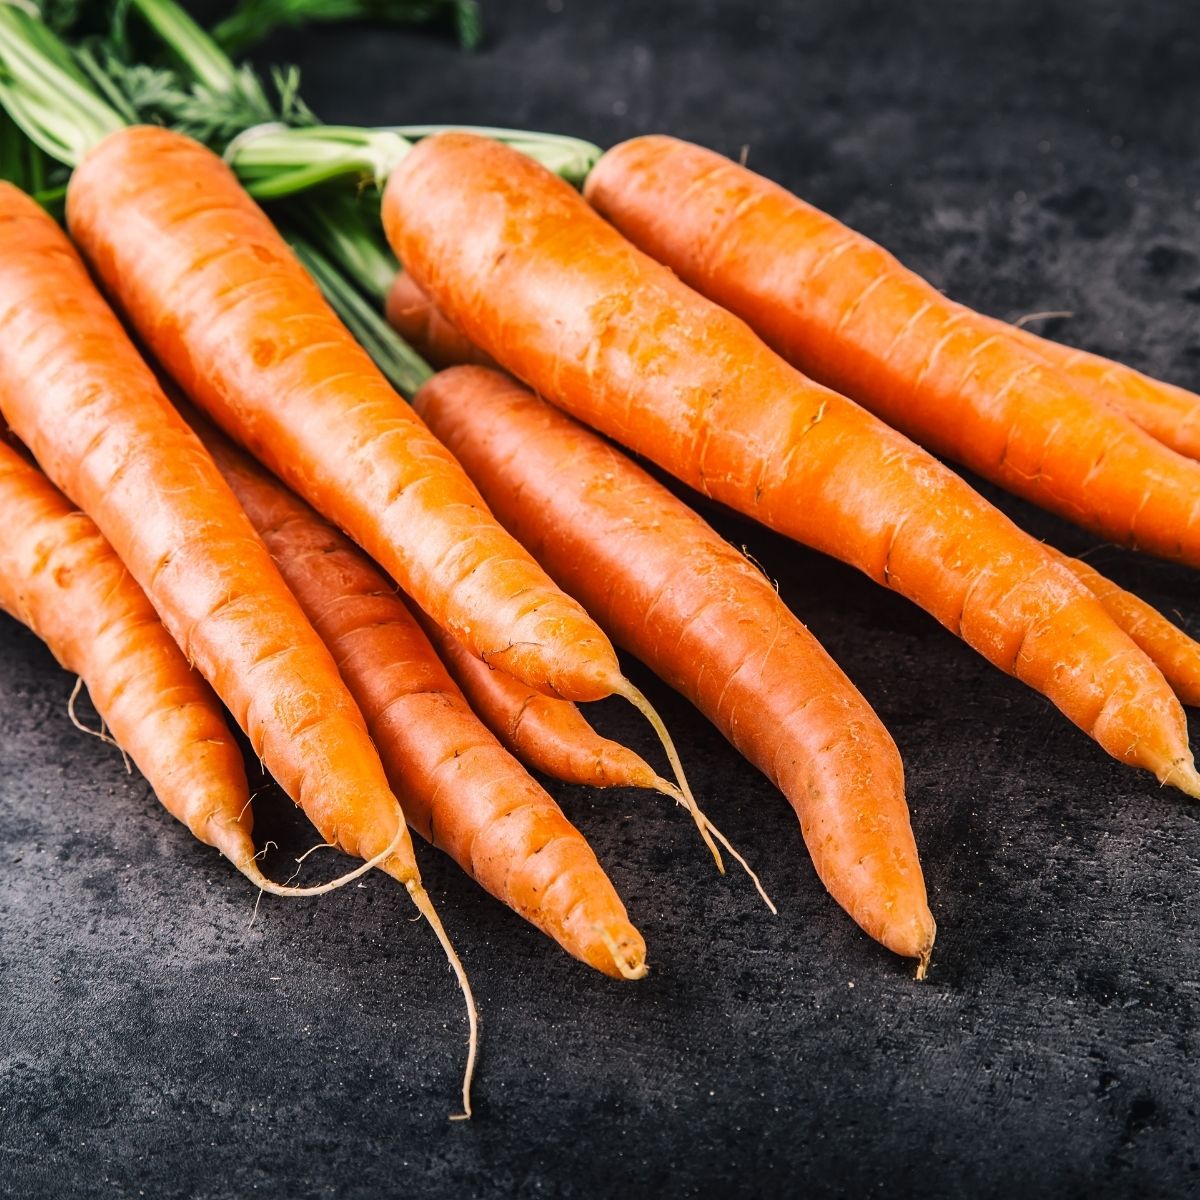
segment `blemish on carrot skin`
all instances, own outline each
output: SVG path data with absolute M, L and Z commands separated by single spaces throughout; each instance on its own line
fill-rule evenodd
M 277 356 L 277 346 L 274 340 L 269 338 L 255 338 L 252 343 L 252 357 L 256 367 L 263 368 L 270 366 L 275 360 Z

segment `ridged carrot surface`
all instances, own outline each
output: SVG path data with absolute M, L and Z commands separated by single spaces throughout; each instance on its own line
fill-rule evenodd
M 613 637 L 698 706 L 733 744 L 784 791 L 796 811 L 818 873 L 835 898 L 867 932 L 898 953 L 927 961 L 935 931 L 905 803 L 902 765 L 895 744 L 871 708 L 814 638 L 783 604 L 768 580 L 695 513 L 613 447 L 506 376 L 469 365 L 444 372 L 425 385 L 413 401 L 433 429 L 463 463 L 499 517 L 567 589 L 582 598 Z
M 1116 584 L 1087 563 L 1047 547 L 1099 600 L 1110 616 L 1158 667 L 1183 704 L 1200 707 L 1200 644 L 1148 603 Z
M 1155 663 L 1182 702 L 1190 706 L 1200 705 L 1200 645 L 1153 607 L 1117 585 L 1084 562 L 1048 548 L 1098 598 L 1109 615 Z M 442 364 L 481 362 L 488 357 L 476 349 L 405 272 L 396 276 L 393 292 L 402 298 L 394 306 L 389 300 L 388 319 L 403 337 L 427 357 Z M 1121 386 L 1122 403 L 1129 402 L 1128 415 L 1163 441 L 1168 430 L 1178 429 L 1182 438 L 1187 426 L 1172 424 L 1167 417 L 1172 413 L 1165 401 L 1159 411 L 1161 428 L 1153 428 L 1153 410 L 1148 406 L 1135 407 L 1140 396 L 1149 396 L 1151 388 L 1174 390 L 1200 408 L 1200 398 L 1137 374 L 1122 365 L 1029 336 L 1031 348 L 1041 346 L 1063 351 L 1063 358 L 1054 362 L 1064 370 L 1076 364 L 1080 369 L 1074 376 L 1078 386 L 1096 386 L 1096 400 L 1111 399 L 1115 388 Z M 1019 328 L 1001 326 L 1010 332 L 1023 335 Z M 466 654 L 468 669 L 478 661 Z M 1173 414 L 1186 416 L 1190 409 L 1181 409 Z
M 0 410 L 50 478 L 91 517 L 144 591 L 186 657 L 212 685 L 280 785 L 305 811 L 325 839 L 367 860 L 385 851 L 400 831 L 402 817 L 362 720 L 329 655 L 280 577 L 268 553 L 198 439 L 175 413 L 60 229 L 33 201 L 9 185 L 0 184 Z M 406 834 L 386 868 L 407 884 L 419 887 L 419 875 Z
M 71 180 L 66 204 L 71 233 L 134 327 L 190 398 L 326 517 L 350 534 L 433 618 L 484 657 L 537 688 L 578 700 L 598 699 L 620 689 L 621 675 L 611 645 L 579 605 L 556 589 L 534 561 L 496 524 L 459 467 L 416 418 L 334 314 L 290 249 L 220 158 L 187 137 L 159 128 L 135 127 L 110 135 L 87 156 Z
M 228 729 L 218 701 L 163 627 L 153 607 L 90 518 L 76 508 L 37 469 L 0 438 L 0 607 L 34 631 L 64 668 L 80 677 L 115 742 L 127 753 L 150 784 L 162 805 L 201 841 L 216 848 L 257 883 L 250 800 L 241 751 Z
M 766 341 L 802 371 L 850 397 L 939 454 L 953 458 L 1011 491 L 1115 542 L 1200 566 L 1200 464 L 1173 452 L 1120 412 L 1075 386 L 1044 357 L 972 310 L 953 302 L 874 243 L 779 186 L 707 149 L 666 137 L 636 138 L 606 152 L 591 174 L 586 189 L 590 202 L 637 246 L 675 271 L 682 280 L 747 321 Z
M 1013 338 L 1026 348 L 1040 354 L 1080 391 L 1121 412 L 1150 435 L 1180 454 L 1200 461 L 1200 396 L 1181 387 L 1155 379 L 1123 364 L 1090 352 L 1066 346 L 1025 329 L 995 321 L 990 323 L 991 327 Z
M 196 430 L 270 551 L 283 576 L 325 642 L 364 715 L 390 779 L 415 830 L 454 859 L 478 883 L 586 963 L 613 977 L 637 978 L 645 973 L 645 944 L 586 840 L 568 821 L 552 798 L 528 775 L 477 719 L 389 579 L 353 544 L 204 422 Z
M 465 335 L 543 395 L 710 496 L 789 536 L 842 559 L 916 602 L 1001 668 L 1042 692 L 1113 755 L 1191 792 L 1200 792 L 1181 707 L 1159 672 L 1070 573 L 942 464 L 848 399 L 802 376 L 764 345 L 744 322 L 688 288 L 672 272 L 635 248 L 562 181 L 520 154 L 481 137 L 453 132 L 421 141 L 392 175 L 384 196 L 383 215 L 389 241 L 416 281 Z

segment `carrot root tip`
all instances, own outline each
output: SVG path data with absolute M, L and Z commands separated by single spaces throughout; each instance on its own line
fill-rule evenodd
M 1160 778 L 1160 782 L 1165 786 L 1172 786 L 1192 798 L 1200 800 L 1200 775 L 1192 761 L 1182 760 L 1173 764 Z
M 711 834 L 740 866 L 750 879 L 759 895 L 773 915 L 778 915 L 777 908 L 762 884 L 760 879 L 745 859 L 732 845 L 728 839 L 707 817 L 698 807 L 693 809 L 688 805 L 687 800 L 678 788 L 666 781 L 661 781 L 665 786 L 656 789 L 690 810 L 698 823 L 703 822 L 702 828 L 707 829 Z M 723 866 L 720 873 L 724 874 Z
M 691 814 L 702 839 L 712 855 L 719 872 L 725 874 L 724 862 L 710 831 L 711 826 L 700 809 L 691 790 L 673 741 L 661 717 L 640 690 L 630 681 L 622 677 L 616 692 L 627 700 L 644 716 L 656 733 L 665 752 L 677 781 L 683 804 Z
M 479 1045 L 479 1018 L 474 996 L 464 967 L 447 934 L 427 892 L 417 880 L 410 880 L 406 885 L 409 894 L 418 910 L 433 930 L 457 979 L 466 1005 L 469 1027 L 468 1050 L 462 1085 L 463 1112 L 449 1115 L 451 1120 L 466 1120 L 472 1117 L 471 1089 L 475 1072 Z
M 391 843 L 381 852 L 349 872 L 323 884 L 305 887 L 295 887 L 276 883 L 263 875 L 256 865 L 248 865 L 243 870 L 261 890 L 274 895 L 293 898 L 319 896 L 330 892 L 356 880 L 377 867 L 381 866 L 401 848 L 407 836 L 406 826 L 401 819 L 396 834 Z M 322 843 L 301 856 L 300 862 L 313 850 L 325 847 L 330 843 Z
M 649 968 L 640 952 L 631 952 L 630 948 L 622 946 L 607 929 L 597 928 L 597 933 L 611 954 L 615 966 L 624 979 L 633 981 L 643 978 L 649 973 Z

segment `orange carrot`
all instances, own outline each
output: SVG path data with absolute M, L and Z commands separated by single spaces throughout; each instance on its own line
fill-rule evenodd
M 587 842 L 552 800 L 479 722 L 393 586 L 362 552 L 232 445 L 210 425 L 186 413 L 269 550 L 281 572 L 331 653 L 364 715 L 390 779 L 415 830 L 454 858 L 478 883 L 586 963 L 611 976 L 635 979 L 645 974 L 645 944 Z
M 464 1105 L 469 1113 L 469 1086 L 475 1051 L 474 1010 L 466 978 L 423 886 L 400 805 L 392 793 L 360 714 L 328 653 L 284 583 L 266 550 L 199 441 L 169 405 L 155 378 L 95 289 L 82 262 L 52 219 L 12 185 L 0 184 L 0 411 L 52 480 L 91 517 L 139 584 L 190 663 L 208 680 L 249 738 L 260 759 L 328 841 L 399 879 L 438 937 L 460 980 L 472 1022 L 472 1041 L 464 1087 Z
M 1060 561 L 1098 598 L 1108 614 L 1158 667 L 1183 704 L 1200 707 L 1200 644 L 1148 603 L 1117 585 L 1084 561 L 1062 554 L 1047 545 L 1047 550 Z
M 389 241 L 416 281 L 468 338 L 552 401 L 710 496 L 798 540 L 842 559 L 918 603 L 998 666 L 1041 691 L 1116 758 L 1153 771 L 1159 779 L 1200 796 L 1184 713 L 1159 672 L 1068 571 L 939 462 L 850 401 L 804 377 L 773 354 L 742 321 L 687 288 L 676 276 L 628 243 L 567 185 L 515 151 L 460 132 L 421 141 L 390 178 L 382 210 Z
M 898 953 L 928 962 L 935 931 L 904 799 L 903 769 L 896 747 L 874 712 L 804 626 L 786 608 L 767 579 L 696 514 L 617 450 L 507 377 L 478 367 L 461 367 L 438 375 L 418 392 L 414 404 L 475 480 L 498 516 L 566 588 L 585 599 L 611 635 L 700 708 L 731 742 L 781 788 L 794 806 L 818 873 L 835 898 L 867 932 Z
M 622 144 L 604 155 L 589 178 L 586 194 L 597 209 L 643 250 L 672 269 L 687 283 L 747 321 L 767 342 L 809 375 L 852 398 L 938 453 L 954 458 L 1009 490 L 1116 542 L 1200 567 L 1200 464 L 1174 453 L 1124 416 L 1073 385 L 1043 357 L 904 268 L 882 248 L 769 181 L 711 151 L 666 137 L 644 137 Z
M 1183 388 L 1155 379 L 1113 360 L 1041 337 L 1026 329 L 988 319 L 988 327 L 1007 334 L 1026 348 L 1041 355 L 1082 393 L 1119 411 L 1152 436 L 1178 453 L 1192 459 L 1200 459 L 1200 396 Z
M 333 313 L 289 248 L 221 159 L 194 141 L 161 128 L 135 127 L 112 134 L 91 151 L 71 179 L 67 204 L 71 233 L 154 354 L 194 402 L 325 516 L 350 534 L 434 619 L 484 658 L 540 689 L 581 701 L 629 691 L 610 644 L 579 605 L 556 589 L 535 562 L 495 523 L 459 467 L 415 417 Z
M 266 884 L 255 860 L 250 802 L 241 752 L 227 728 L 219 704 L 206 684 L 189 666 L 144 595 L 89 517 L 75 509 L 19 452 L 0 439 L 0 607 L 27 626 L 47 645 L 63 668 L 79 676 L 115 742 L 129 754 L 165 808 L 203 842 L 218 849 L 258 887 Z
M 476 347 L 430 302 L 428 297 L 406 272 L 400 271 L 396 276 L 386 296 L 386 319 L 408 343 L 417 348 L 430 363 L 439 368 L 463 364 L 496 366 L 490 357 Z
M 1098 598 L 1109 615 L 1155 663 L 1182 702 L 1190 706 L 1200 705 L 1200 645 L 1148 604 L 1118 586 L 1080 560 L 1061 554 L 1046 546 Z M 447 365 L 457 360 L 464 363 L 480 361 L 487 356 L 473 347 L 405 272 L 396 276 L 393 293 L 402 295 L 402 304 L 394 305 L 389 295 L 388 318 L 396 330 L 421 353 Z M 1087 368 L 1099 373 L 1101 364 L 1107 363 L 1104 376 L 1121 381 L 1128 369 L 1089 354 Z M 1159 437 L 1160 432 L 1150 428 L 1149 408 L 1139 412 L 1129 409 L 1131 419 L 1147 418 L 1144 427 Z M 1124 390 L 1127 397 L 1137 396 L 1131 385 Z M 1084 356 L 1084 352 L 1070 350 L 1069 357 Z M 1086 382 L 1082 371 L 1077 380 L 1081 387 Z M 1031 345 L 1039 340 L 1030 336 Z
M 436 650 L 476 712 L 513 755 L 529 767 L 566 783 L 602 788 L 625 787 L 656 790 L 675 798 L 679 791 L 660 777 L 642 758 L 627 747 L 596 734 L 574 704 L 542 695 L 502 672 L 489 667 L 417 611 L 416 615 Z

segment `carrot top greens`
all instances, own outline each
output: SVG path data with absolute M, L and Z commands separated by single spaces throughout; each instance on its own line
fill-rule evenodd
M 402 4 L 349 0 L 333 4 L 294 0 L 250 0 L 211 36 L 173 0 L 132 0 L 116 6 L 106 32 L 92 34 L 69 47 L 33 9 L 12 3 L 0 6 L 0 101 L 27 136 L 52 158 L 73 167 L 88 149 L 125 124 L 162 124 L 193 137 L 226 156 L 250 194 L 261 200 L 279 199 L 337 180 L 380 188 L 417 140 L 446 127 L 433 125 L 372 128 L 321 125 L 299 95 L 299 75 L 295 68 L 274 68 L 267 83 L 249 66 L 236 64 L 221 45 L 244 46 L 243 26 L 369 15 L 388 19 L 404 8 L 415 20 L 418 9 L 432 17 L 451 7 L 461 13 L 475 7 L 460 0 Z M 563 135 L 480 127 L 476 131 L 514 146 L 578 186 L 599 157 L 599 149 L 586 141 Z M 134 45 L 148 31 L 155 45 L 149 59 L 134 52 Z M 70 4 L 54 25 L 69 30 L 75 26 Z M 129 28 L 136 16 L 141 28 Z

